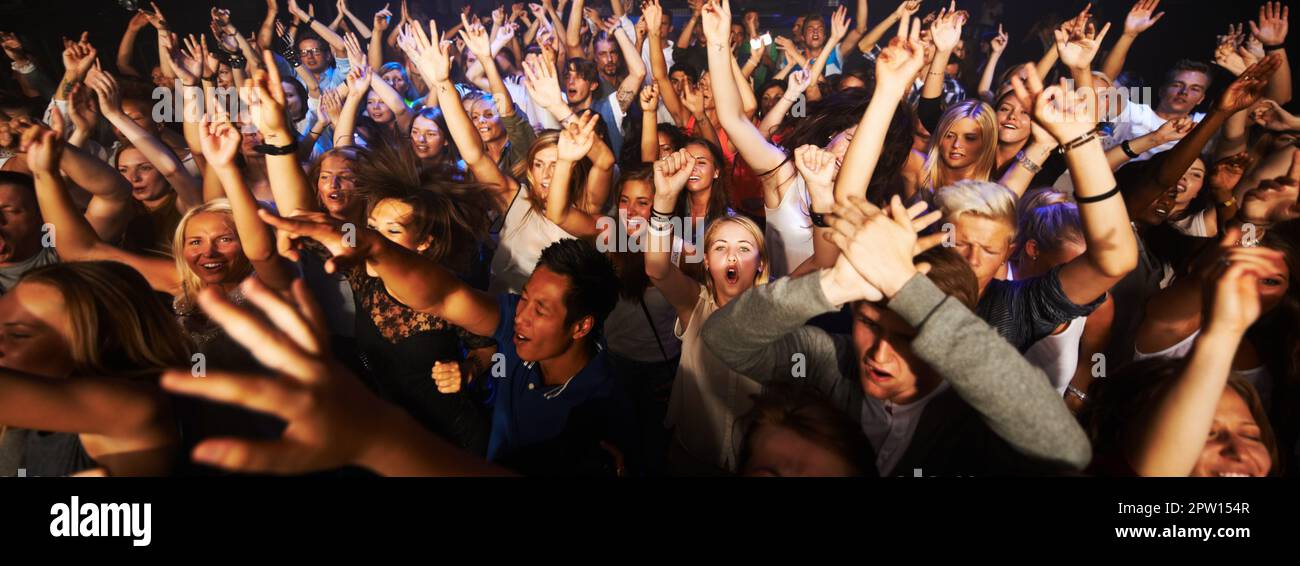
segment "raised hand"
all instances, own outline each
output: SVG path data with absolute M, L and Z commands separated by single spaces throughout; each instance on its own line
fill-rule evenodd
M 39 124 L 26 124 L 26 128 L 22 133 L 18 143 L 20 151 L 26 154 L 27 167 L 34 173 L 53 175 L 57 174 L 64 145 L 63 141 L 56 131 Z
M 205 40 L 190 35 L 184 38 L 184 47 L 179 49 L 174 46 L 170 51 L 174 68 L 178 75 L 185 75 L 180 77 L 183 83 L 194 84 L 204 76 L 204 69 L 207 53 Z
M 1240 182 L 1246 171 L 1253 167 L 1254 161 L 1248 152 L 1240 152 L 1240 153 L 1221 159 L 1213 164 L 1206 176 L 1205 184 L 1214 194 L 1217 202 L 1224 202 L 1233 195 L 1235 187 Z
M 730 37 L 731 14 L 729 0 L 709 0 L 702 6 L 701 15 L 701 27 L 707 42 L 711 45 L 717 45 L 728 46 Z
M 850 20 L 848 16 L 847 8 L 842 3 L 834 12 L 831 19 L 831 31 L 829 44 L 838 44 L 848 33 L 850 26 Z
M 1272 47 L 1281 45 L 1285 43 L 1289 28 L 1289 6 L 1283 6 L 1281 2 L 1265 2 L 1260 9 L 1258 24 L 1254 22 L 1249 22 L 1250 31 L 1266 46 Z
M 684 189 L 694 167 L 695 159 L 687 150 L 681 149 L 655 162 L 654 166 L 654 177 L 655 189 L 654 205 L 656 210 L 675 210 L 678 195 Z
M 219 9 L 213 6 L 210 11 L 211 20 L 222 30 L 230 33 L 233 28 L 230 21 L 230 11 L 227 9 Z
M 73 42 L 65 39 L 65 48 L 62 56 L 66 74 L 75 79 L 84 78 L 96 61 L 97 51 L 88 41 L 89 32 L 83 32 L 79 41 Z
M 467 48 L 480 60 L 481 64 L 484 64 L 491 59 L 491 43 L 488 31 L 481 24 L 469 22 L 463 14 L 461 18 L 463 26 L 459 32 L 459 36 L 465 43 Z
M 1029 71 L 1031 84 L 1037 81 L 1037 93 L 1034 97 L 1034 119 L 1059 142 L 1063 144 L 1082 137 L 1095 129 L 1097 124 L 1096 112 L 1097 106 L 1095 93 L 1090 89 L 1070 89 L 1064 78 L 1059 86 L 1054 86 L 1044 89 L 1035 69 L 1031 67 Z M 1018 97 L 1025 86 L 1018 81 L 1014 81 Z
M 657 111 L 660 96 L 657 84 L 651 83 L 642 87 L 639 98 L 640 106 L 643 112 L 648 113 Z
M 570 123 L 561 130 L 558 143 L 558 158 L 559 162 L 575 163 L 585 157 L 594 145 L 596 139 L 595 128 L 598 123 L 598 114 L 594 112 L 589 112 L 583 117 Z
M 1271 75 L 1281 64 L 1281 57 L 1275 53 L 1245 70 L 1223 93 L 1217 103 L 1216 108 L 1221 111 L 1231 114 L 1249 107 L 1260 99 Z
M 1165 12 L 1155 12 L 1159 5 L 1161 0 L 1138 0 L 1131 9 L 1126 17 L 1124 27 L 1124 34 L 1130 36 L 1136 36 L 1148 30 L 1164 16 Z
M 491 45 L 491 52 L 494 57 L 498 53 L 515 38 L 518 28 L 518 24 L 511 22 L 502 25 L 498 30 L 495 38 L 493 38 Z
M 1085 29 L 1080 33 L 1075 35 L 1068 34 L 1063 28 L 1055 30 L 1055 37 L 1061 61 L 1069 68 L 1078 70 L 1089 69 L 1094 58 L 1111 26 L 1108 22 L 1098 33 L 1092 24 L 1087 24 Z
M 371 87 L 372 73 L 368 66 L 363 64 L 363 65 L 351 68 L 347 76 L 348 94 L 348 98 L 363 99 Z
M 286 113 L 284 109 L 285 96 L 278 68 L 270 51 L 263 51 L 263 68 L 255 70 L 252 77 L 247 80 L 244 88 L 239 89 L 240 98 L 249 109 L 252 121 L 263 134 L 268 143 L 276 143 L 271 137 L 289 137 Z
M 889 45 L 883 49 L 877 58 L 876 64 L 877 90 L 889 88 L 900 96 L 911 86 L 917 74 L 925 64 L 925 47 L 920 37 L 921 21 L 914 19 L 904 28 L 905 22 L 900 22 L 899 35 L 890 41 Z
M 930 36 L 939 52 L 949 53 L 954 49 L 961 38 L 962 29 L 966 21 L 964 12 L 956 11 L 955 0 L 951 1 L 949 8 L 940 10 L 939 15 L 930 27 Z
M 691 86 L 690 81 L 684 81 L 681 101 L 684 107 L 694 116 L 698 117 L 704 115 L 705 107 L 703 92 L 700 88 Z
M 810 192 L 815 193 L 820 201 L 829 202 L 834 200 L 834 183 L 840 167 L 834 154 L 814 145 L 805 145 L 796 148 L 793 161 L 796 169 L 807 185 Z
M 374 14 L 372 26 L 374 34 L 377 35 L 381 32 L 388 29 L 393 16 L 390 10 L 390 4 L 385 4 L 384 8 Z
M 141 13 L 144 13 L 148 19 L 149 23 L 159 31 L 164 31 L 168 30 L 168 24 L 160 9 L 155 2 L 151 2 L 151 6 L 153 9 L 152 13 L 141 10 Z
M 1169 142 L 1181 140 L 1195 128 L 1196 122 L 1189 116 L 1185 116 L 1181 118 L 1167 121 L 1156 130 L 1156 135 L 1161 145 Z
M 1003 30 L 1003 26 L 999 23 L 998 33 L 990 42 L 990 46 L 993 55 L 999 55 L 1004 52 L 1009 43 L 1009 35 Z
M 423 29 L 418 26 L 414 26 L 417 32 L 416 36 L 422 53 L 421 62 L 428 66 L 427 72 L 423 71 L 431 82 L 438 83 L 450 80 L 451 62 L 451 42 L 444 37 L 439 35 L 436 21 L 431 20 L 429 24 L 431 40 L 423 35 Z
M 921 5 L 921 0 L 905 0 L 899 4 L 899 5 L 892 14 L 901 19 L 905 19 L 910 18 L 916 14 L 919 10 Z
M 101 112 L 106 116 L 117 116 L 122 114 L 121 102 L 122 98 L 120 90 L 116 81 L 110 74 L 104 73 L 97 63 L 86 75 L 85 84 L 95 92 L 98 98 Z
M 1242 55 L 1239 47 L 1230 42 L 1223 42 L 1216 48 L 1214 58 L 1216 64 L 1228 71 L 1237 76 L 1244 72 L 1248 65 Z
M 318 120 L 326 124 L 337 124 L 342 113 L 343 99 L 337 90 L 328 90 L 321 95 L 321 103 L 317 114 Z
M 525 86 L 531 98 L 540 106 L 544 108 L 550 108 L 565 105 L 553 63 L 545 57 L 530 56 L 525 61 L 523 68 L 525 79 Z
M 203 154 L 207 161 L 215 167 L 224 167 L 233 166 L 240 146 L 242 136 L 238 130 L 223 116 L 206 115 L 200 129 L 200 144 Z
M 801 69 L 797 71 L 791 72 L 787 80 L 787 88 L 783 97 L 794 98 L 804 94 L 811 85 L 811 73 L 806 69 Z
M 359 38 L 354 34 L 350 32 L 344 35 L 344 39 L 348 61 L 353 68 L 367 62 L 366 52 L 360 44 Z
M 148 13 L 142 10 L 138 10 L 131 18 L 128 23 L 127 29 L 133 32 L 137 32 L 145 27 L 150 25 L 150 17 Z
M 913 257 L 941 242 L 942 234 L 918 240 L 916 226 L 919 222 L 913 220 L 913 212 L 904 207 L 900 197 L 894 196 L 891 200 L 888 213 L 876 207 L 861 197 L 851 196 L 849 202 L 837 204 L 831 221 L 832 231 L 827 235 L 839 249 L 844 260 L 850 264 L 867 283 L 886 298 L 893 298 L 911 278 L 918 273 L 918 267 L 913 264 Z M 933 222 L 935 214 L 930 214 L 920 223 Z
M 1205 286 L 1205 332 L 1224 332 L 1236 335 L 1244 334 L 1261 314 L 1261 306 L 1258 280 L 1275 277 L 1286 270 L 1285 256 L 1281 251 L 1260 247 L 1230 247 L 1224 251 L 1222 260 L 1215 265 L 1208 277 L 1215 283 Z M 1238 232 L 1239 228 L 1231 228 L 1228 235 Z
M 1258 125 L 1273 131 L 1283 131 L 1300 129 L 1300 119 L 1288 112 L 1271 99 L 1266 98 L 1259 101 L 1251 113 L 1252 120 Z

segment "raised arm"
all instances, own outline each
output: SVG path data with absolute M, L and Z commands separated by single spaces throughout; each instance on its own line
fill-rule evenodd
M 938 18 L 931 24 L 930 33 L 936 48 L 936 52 L 926 77 L 921 97 L 925 99 L 936 99 L 942 96 L 945 84 L 946 71 L 950 57 L 961 37 L 961 33 L 965 23 L 965 13 L 956 11 L 955 0 L 951 1 L 950 8 L 941 10 Z
M 924 46 L 920 39 L 920 21 L 913 19 L 907 29 L 900 23 L 899 35 L 876 59 L 876 85 L 875 92 L 859 123 L 856 133 L 845 154 L 835 187 L 835 201 L 847 202 L 849 197 L 865 197 L 881 153 L 887 131 L 900 102 L 905 96 L 916 74 L 924 65 Z
M 656 114 L 660 97 L 658 86 L 653 82 L 642 87 L 639 100 L 642 111 L 640 145 L 641 163 L 652 163 L 658 160 L 658 126 Z
M 868 4 L 867 0 L 857 0 L 856 5 L 854 27 L 848 31 L 841 41 L 836 42 L 837 47 L 841 45 L 856 46 L 859 42 L 868 32 Z
M 646 70 L 639 51 L 633 42 L 634 38 L 629 37 L 625 27 L 617 24 L 617 20 L 611 20 L 616 23 L 608 31 L 615 39 L 619 45 L 629 74 L 618 85 L 616 93 L 616 100 L 622 111 L 626 112 L 635 99 L 646 76 Z
M 775 208 L 788 188 L 793 184 L 795 173 L 793 164 L 789 163 L 784 151 L 768 142 L 752 121 L 743 115 L 738 87 L 731 69 L 731 58 L 729 40 L 731 16 L 728 2 L 719 3 L 715 0 L 705 5 L 702 24 L 706 38 L 710 77 L 712 81 L 717 116 L 731 143 L 755 172 L 772 172 L 762 178 L 765 205 Z
M 290 128 L 284 108 L 285 98 L 278 66 L 274 64 L 273 55 L 270 51 L 263 51 L 264 70 L 257 71 L 252 78 L 250 88 L 240 89 L 241 96 L 252 96 L 256 98 L 243 100 L 251 110 L 254 123 L 262 134 L 265 144 L 278 147 L 292 146 L 296 139 Z M 292 214 L 298 211 L 316 211 L 318 207 L 315 196 L 299 162 L 296 151 L 282 155 L 266 154 L 266 160 L 268 176 L 277 208 L 280 212 Z
M 570 202 L 568 190 L 576 164 L 587 155 L 595 141 L 595 128 L 598 123 L 598 114 L 592 112 L 575 122 L 571 123 L 561 131 L 558 147 L 558 157 L 548 193 L 546 197 L 546 218 L 568 232 L 581 238 L 591 238 L 600 232 L 596 225 L 596 217 Z
M 1113 80 L 1123 71 L 1128 52 L 1139 35 L 1149 29 L 1164 16 L 1165 12 L 1156 13 L 1161 0 L 1137 0 L 1125 18 L 1124 31 L 1112 48 L 1101 69 L 1104 74 Z
M 1260 315 L 1258 280 L 1275 276 L 1276 270 L 1270 266 L 1283 264 L 1281 252 L 1260 248 L 1246 249 L 1233 250 L 1226 263 L 1220 266 L 1206 315 L 1208 322 L 1196 341 L 1187 363 L 1179 377 L 1158 400 L 1148 422 L 1138 430 L 1138 443 L 1128 459 L 1134 470 L 1141 476 L 1186 476 L 1192 473 L 1212 431 L 1216 408 L 1225 391 L 1233 360 L 1247 329 Z
M 267 47 L 271 47 L 275 37 L 275 29 L 277 21 L 278 9 L 278 5 L 277 0 L 266 0 L 267 8 L 261 25 L 257 34 L 257 39 L 260 44 Z
M 92 197 L 83 216 L 100 238 L 106 241 L 114 241 L 119 238 L 133 214 L 131 187 L 125 178 L 96 156 L 87 153 L 69 142 L 62 151 L 58 166 L 69 181 L 91 193 Z M 58 135 L 65 129 L 61 113 L 57 110 L 52 115 L 52 127 Z
M 437 43 L 433 45 L 421 26 L 412 26 L 420 55 L 417 61 L 421 74 L 427 78 L 443 112 L 450 134 L 469 170 L 478 182 L 490 187 L 499 212 L 504 214 L 518 189 L 518 183 L 512 178 L 502 174 L 484 148 L 481 137 L 471 122 L 450 79 L 450 58 L 451 42 L 443 38 L 439 40 L 436 22 L 430 20 L 430 33 Z M 558 83 L 555 83 L 554 89 L 558 97 Z
M 291 270 L 276 252 L 275 238 L 268 226 L 257 217 L 258 205 L 252 193 L 248 188 L 235 162 L 241 139 L 240 133 L 222 116 L 217 117 L 209 116 L 203 124 L 202 144 L 209 163 L 219 178 L 231 207 L 236 229 L 242 250 L 251 263 L 257 276 L 273 289 L 287 290 L 294 276 Z
M 807 70 L 801 70 L 790 73 L 787 86 L 782 96 L 776 103 L 763 117 L 759 126 L 759 130 L 765 140 L 770 140 L 774 134 L 784 121 L 791 108 L 798 102 L 810 85 L 810 76 Z
M 920 9 L 921 0 L 903 0 L 895 10 L 884 20 L 875 26 L 857 42 L 858 49 L 865 54 L 872 51 L 883 37 L 901 20 L 905 18 L 910 18 Z M 858 24 L 863 25 L 864 21 Z
M 686 150 L 680 150 L 654 164 L 655 192 L 645 254 L 645 271 L 651 282 L 674 308 L 683 328 L 689 327 L 692 313 L 700 292 L 700 285 L 684 273 L 672 262 L 671 255 L 673 247 L 673 229 L 670 214 L 676 207 L 678 197 L 684 188 L 692 170 L 694 159 Z
M 366 25 L 364 21 L 351 12 L 347 5 L 347 0 L 338 0 L 338 8 L 341 14 L 345 15 L 352 24 L 357 30 L 361 37 L 365 39 L 370 40 L 374 34 L 370 28 Z M 382 30 L 378 30 L 377 33 L 382 36 Z M 386 4 L 384 11 L 387 11 L 388 5 Z
M 40 126 L 34 126 L 24 132 L 22 142 L 35 182 L 38 202 L 43 218 L 53 229 L 57 250 L 62 261 L 109 260 L 127 264 L 141 273 L 155 290 L 173 294 L 179 289 L 180 283 L 174 259 L 156 256 L 142 256 L 123 251 L 101 241 L 84 216 L 78 212 L 66 189 L 58 170 L 63 143 L 53 131 Z
M 115 79 L 110 75 L 95 68 L 89 73 L 86 84 L 96 92 L 101 110 L 106 119 L 121 131 L 127 138 L 166 179 L 177 195 L 176 206 L 182 213 L 202 203 L 202 188 L 200 182 L 189 173 L 176 155 L 156 136 L 139 125 L 122 111 L 120 93 Z
M 1266 2 L 1260 8 L 1259 22 L 1249 22 L 1252 34 L 1257 37 L 1267 51 L 1281 58 L 1281 63 L 1274 72 L 1269 81 L 1265 96 L 1281 104 L 1288 104 L 1292 99 L 1293 87 L 1292 74 L 1286 50 L 1286 41 L 1289 29 L 1289 6 L 1283 6 L 1281 2 Z
M 390 26 L 392 15 L 386 3 L 385 8 L 375 13 L 373 19 L 374 38 L 369 41 L 367 48 L 368 61 L 371 68 L 376 69 L 382 68 L 384 61 L 384 43 L 382 40 L 384 33 Z
M 707 0 L 687 0 L 692 11 L 691 16 L 683 27 L 675 44 L 677 49 L 684 49 L 690 46 L 692 41 L 695 26 L 699 24 L 703 7 Z
M 346 45 L 343 38 L 326 24 L 314 18 L 299 7 L 296 0 L 288 0 L 288 11 L 299 21 L 309 23 L 309 26 L 319 37 L 330 45 L 333 52 L 336 57 L 346 55 Z
M 117 55 L 116 64 L 119 72 L 125 76 L 140 77 L 140 72 L 132 66 L 131 61 L 135 51 L 135 43 L 139 33 L 144 27 L 149 26 L 149 16 L 142 11 L 136 13 L 129 22 L 120 42 Z
M 573 0 L 569 17 L 565 31 L 565 41 L 567 48 L 567 55 L 570 57 L 587 57 L 581 44 L 581 29 L 584 22 L 583 11 L 584 0 Z
M 683 114 L 682 104 L 671 84 L 663 50 L 663 39 L 661 35 L 661 26 L 664 16 L 658 0 L 647 0 L 643 8 L 642 18 L 646 23 L 652 76 L 658 92 L 668 112 L 676 119 Z
M 996 96 L 993 90 L 993 83 L 999 61 L 1009 42 L 1009 36 L 1004 31 L 1000 23 L 998 33 L 990 42 L 991 51 L 982 73 L 978 88 L 978 94 L 984 101 L 992 103 Z

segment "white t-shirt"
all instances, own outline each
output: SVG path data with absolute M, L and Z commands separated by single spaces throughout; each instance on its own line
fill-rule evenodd
M 1125 141 L 1130 141 L 1148 134 L 1156 130 L 1168 120 L 1159 116 L 1151 106 L 1133 101 L 1125 101 L 1123 110 L 1115 121 L 1115 128 L 1111 135 L 1104 139 L 1104 147 L 1109 150 Z M 1134 162 L 1148 160 L 1158 153 L 1172 149 L 1177 144 L 1176 140 L 1151 149 L 1132 160 Z M 1207 115 L 1203 113 L 1192 113 L 1191 118 L 1198 123 Z
M 492 279 L 489 290 L 492 294 L 507 293 L 519 293 L 535 267 L 543 250 L 554 242 L 574 237 L 534 209 L 527 197 L 528 186 L 521 185 L 508 209 L 501 232 L 499 244 L 491 263 Z
M 864 397 L 861 413 L 861 427 L 876 452 L 876 466 L 881 476 L 886 477 L 901 472 L 894 469 L 909 447 L 924 409 L 930 401 L 949 387 L 949 383 L 945 380 L 932 391 L 920 399 L 905 405 L 896 404 L 890 401 L 882 401 L 869 396 Z
M 811 203 L 806 183 L 801 176 L 796 176 L 794 183 L 788 189 L 776 209 L 765 208 L 766 218 L 765 236 L 771 262 L 770 277 L 774 278 L 786 276 L 813 255 L 813 228 L 809 214 Z
M 1088 317 L 1077 317 L 1071 321 L 1063 332 L 1045 337 L 1032 345 L 1024 354 L 1025 359 L 1038 368 L 1042 369 L 1059 395 L 1063 396 L 1077 369 L 1080 340 Z

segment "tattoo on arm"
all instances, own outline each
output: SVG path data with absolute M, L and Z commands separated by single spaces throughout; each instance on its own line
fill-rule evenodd
M 631 103 L 635 98 L 637 94 L 636 89 L 620 89 L 616 95 L 616 99 L 622 110 L 626 111 Z

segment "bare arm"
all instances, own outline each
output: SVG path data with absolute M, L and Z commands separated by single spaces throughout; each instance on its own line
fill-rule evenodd
M 692 312 L 699 296 L 700 285 L 680 270 L 670 259 L 673 246 L 672 227 L 670 223 L 656 215 L 651 218 L 645 260 L 646 273 L 652 283 L 675 309 L 683 329 L 689 327 Z M 655 187 L 656 187 L 652 210 L 664 212 L 675 210 L 678 195 L 684 187 L 695 160 L 685 150 L 681 150 L 654 164 Z

